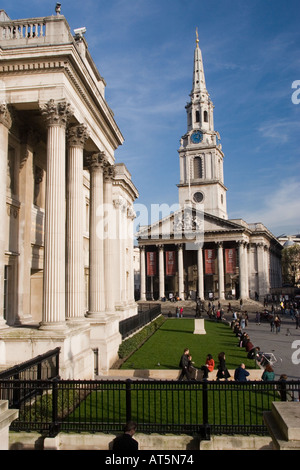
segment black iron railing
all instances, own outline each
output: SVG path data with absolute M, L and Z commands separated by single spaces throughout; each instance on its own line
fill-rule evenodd
M 161 307 L 159 303 L 153 306 L 148 306 L 145 311 L 142 306 L 139 306 L 139 310 L 138 314 L 121 321 L 120 320 L 119 327 L 119 331 L 122 336 L 122 339 L 124 339 L 152 321 L 156 318 L 161 314 Z
M 222 381 L 192 382 L 141 380 L 92 380 L 88 381 L 60 380 L 8 380 L 0 379 L 0 399 L 8 399 L 11 407 L 19 408 L 19 417 L 11 425 L 10 429 L 17 431 L 37 431 L 49 435 L 54 435 L 61 431 L 68 432 L 120 432 L 127 420 L 137 421 L 139 432 L 199 434 L 205 440 L 212 434 L 256 434 L 263 435 L 268 433 L 263 420 L 263 412 L 271 409 L 272 401 L 299 398 L 300 381 L 274 382 L 251 381 L 247 382 Z M 18 402 L 15 397 L 23 397 Z
M 61 348 L 58 347 L 34 358 L 22 363 L 0 372 L 0 379 L 13 379 L 11 380 L 19 379 L 28 380 L 51 379 L 59 376 L 59 356 Z

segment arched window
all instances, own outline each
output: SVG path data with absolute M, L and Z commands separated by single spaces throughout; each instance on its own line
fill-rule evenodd
M 206 111 L 204 111 L 204 122 L 208 122 L 208 112 Z
M 203 177 L 202 165 L 202 161 L 201 157 L 195 157 L 193 163 L 194 175 L 194 179 L 199 179 Z
M 200 115 L 199 111 L 196 111 L 196 121 L 197 123 L 200 122 Z

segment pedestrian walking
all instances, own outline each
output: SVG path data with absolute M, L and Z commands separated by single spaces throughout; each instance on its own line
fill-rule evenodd
M 180 360 L 179 367 L 181 368 L 181 372 L 178 379 L 180 382 L 185 377 L 188 379 L 186 380 L 191 380 L 190 374 L 189 371 L 189 358 L 190 354 L 189 352 L 189 348 L 185 348 Z

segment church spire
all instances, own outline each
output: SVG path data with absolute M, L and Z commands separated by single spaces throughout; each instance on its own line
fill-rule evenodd
M 199 46 L 199 43 L 198 28 L 196 28 L 196 47 L 194 53 L 194 61 L 193 84 L 193 88 L 191 93 L 191 97 L 194 98 L 199 98 L 199 93 L 203 92 L 207 94 L 205 79 L 203 63 L 201 50 Z

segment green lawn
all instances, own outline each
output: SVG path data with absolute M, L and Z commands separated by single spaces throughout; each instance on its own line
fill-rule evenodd
M 230 327 L 226 324 L 209 321 L 205 321 L 206 335 L 194 335 L 194 319 L 175 319 L 167 319 L 164 323 L 144 344 L 141 348 L 137 351 L 122 365 L 122 369 L 178 369 L 179 360 L 183 352 L 184 348 L 188 347 L 196 367 L 201 367 L 205 362 L 206 356 L 209 352 L 214 357 L 217 366 L 219 352 L 224 351 L 226 355 L 226 364 L 229 369 L 235 369 L 243 361 L 248 369 L 255 368 L 255 364 L 253 360 L 247 359 L 244 348 L 239 348 L 237 339 Z

